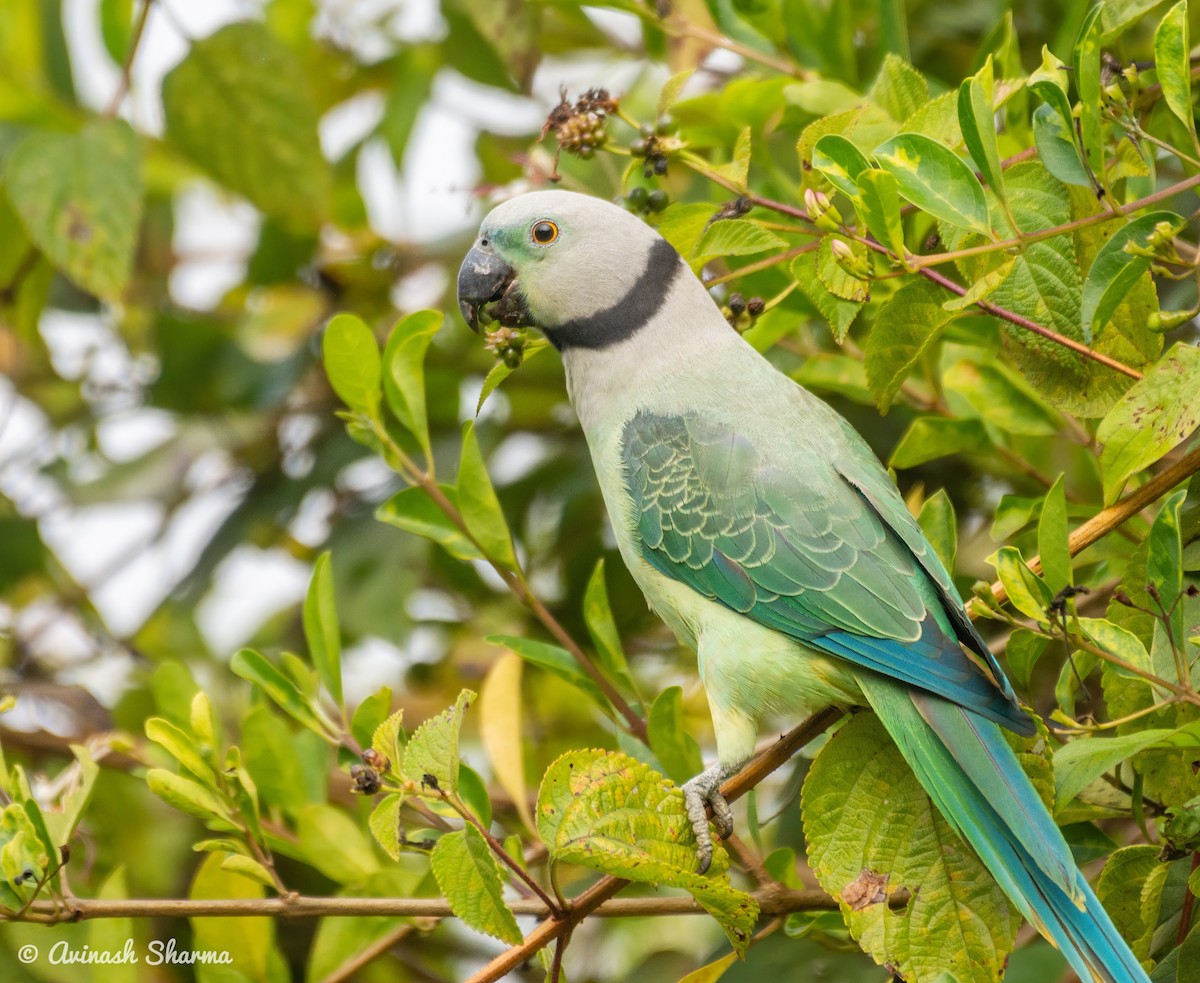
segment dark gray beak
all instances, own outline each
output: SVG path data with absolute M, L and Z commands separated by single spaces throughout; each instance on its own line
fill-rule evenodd
M 484 307 L 490 303 L 502 300 L 515 281 L 515 271 L 500 258 L 477 245 L 470 250 L 460 268 L 457 284 L 458 302 L 464 318 L 470 327 L 478 333 L 480 316 Z

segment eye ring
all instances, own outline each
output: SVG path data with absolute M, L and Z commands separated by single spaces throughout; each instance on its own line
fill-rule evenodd
M 555 242 L 559 236 L 559 228 L 554 222 L 547 220 L 540 220 L 533 225 L 530 230 L 530 238 L 536 244 L 544 246 L 549 245 Z

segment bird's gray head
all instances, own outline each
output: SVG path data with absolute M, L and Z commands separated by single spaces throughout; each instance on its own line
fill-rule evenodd
M 675 250 L 643 221 L 616 205 L 581 194 L 554 190 L 524 194 L 497 207 L 484 219 L 477 240 L 463 262 L 458 279 L 458 302 L 468 324 L 476 330 L 484 308 L 502 324 L 538 326 L 556 347 L 600 349 L 628 338 L 655 316 L 676 278 L 688 272 Z

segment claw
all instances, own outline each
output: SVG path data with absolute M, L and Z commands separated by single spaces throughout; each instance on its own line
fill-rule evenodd
M 685 809 L 697 841 L 698 872 L 702 874 L 707 872 L 711 864 L 713 853 L 713 845 L 707 812 L 709 806 L 712 811 L 712 821 L 722 839 L 728 838 L 732 834 L 734 825 L 732 811 L 720 790 L 721 783 L 728 777 L 728 773 L 718 764 L 711 767 L 687 782 L 682 787 L 685 803 Z

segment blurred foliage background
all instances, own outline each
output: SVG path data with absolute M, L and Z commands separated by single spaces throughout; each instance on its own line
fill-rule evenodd
M 422 862 L 385 866 L 364 833 L 368 810 L 329 746 L 282 723 L 228 666 L 234 650 L 305 651 L 301 601 L 317 554 L 331 550 L 348 708 L 387 685 L 413 725 L 482 684 L 502 651 L 487 635 L 546 636 L 493 571 L 375 519 L 376 508 L 404 486 L 400 478 L 347 433 L 321 363 L 321 332 L 331 314 L 352 310 L 384 337 L 397 316 L 430 307 L 452 312 L 429 346 L 425 375 L 432 461 L 450 475 L 494 357 L 462 323 L 453 300 L 453 277 L 488 201 L 562 177 L 562 186 L 652 206 L 679 231 L 733 198 L 687 166 L 644 177 L 611 154 L 557 160 L 541 126 L 563 93 L 605 87 L 630 119 L 655 122 L 666 81 L 691 70 L 666 129 L 721 162 L 749 127 L 760 191 L 801 203 L 796 141 L 807 126 L 873 93 L 889 52 L 913 64 L 934 103 L 994 56 L 998 78 L 1024 76 L 1043 62 L 1043 44 L 1067 62 L 1089 5 L 1081 0 L 838 3 L 834 0 L 685 0 L 581 5 L 563 0 L 268 0 L 194 6 L 181 0 L 4 0 L 0 20 L 0 680 L 17 705 L 0 717 L 0 743 L 47 803 L 89 773 L 69 747 L 82 744 L 102 763 L 69 865 L 70 888 L 82 896 L 230 896 L 239 880 L 192 850 L 201 826 L 145 792 L 144 773 L 162 754 L 141 735 L 154 715 L 195 727 L 194 694 L 204 692 L 266 800 L 290 819 L 316 806 L 278 870 L 287 887 L 308 893 L 438 894 Z M 1044 356 L 1004 356 L 1004 404 L 964 377 L 1000 350 L 1001 327 L 976 317 L 925 360 L 886 416 L 863 372 L 860 329 L 839 346 L 827 326 L 830 308 L 798 289 L 753 325 L 754 342 L 848 417 L 886 461 L 917 419 L 940 415 L 986 422 L 953 456 L 916 452 L 897 477 L 916 510 L 936 497 L 944 542 L 956 540 L 959 586 L 995 577 L 985 558 L 1004 542 L 1037 552 L 1036 518 L 1055 477 L 1064 474 L 1072 525 L 1103 505 L 1093 432 L 1129 380 L 1067 379 L 1055 399 L 1010 381 Z M 670 685 L 681 686 L 682 727 L 712 756 L 711 724 L 692 662 L 652 615 L 618 559 L 556 357 L 533 357 L 483 404 L 475 429 L 531 588 L 573 638 L 589 638 L 584 593 L 602 557 L 612 613 L 645 704 Z M 394 929 L 395 920 L 185 923 L 165 916 L 147 923 L 54 928 L 79 944 L 122 938 L 231 938 L 256 954 L 247 979 L 338 979 L 338 966 Z M 723 949 L 720 930 L 706 920 L 645 920 L 580 928 L 571 949 L 572 978 L 674 980 Z M 630 743 L 556 674 L 527 668 L 521 686 L 520 754 L 531 785 L 563 750 Z M 755 980 L 806 961 L 814 980 L 885 980 L 831 915 L 767 939 L 722 979 Z M 458 979 L 498 947 L 449 920 L 356 971 L 361 979 Z M 1045 714 L 1067 703 L 1079 720 L 1105 711 L 1093 688 L 1077 687 L 1041 646 L 1018 669 L 1022 695 Z M 775 847 L 804 848 L 795 795 L 808 764 L 800 758 L 763 788 L 752 806 Z M 1082 563 L 1100 610 L 1150 527 L 1150 515 L 1097 544 Z M 1109 3 L 1124 27 L 1106 55 L 1119 67 L 1150 62 L 1161 3 Z M 3 926 L 0 965 L 4 979 L 78 980 L 84 971 L 14 961 L 17 945 L 44 937 L 35 925 Z M 1040 982 L 1062 972 L 1049 948 L 1037 941 L 1017 950 L 1008 978 Z M 1175 162 L 1109 176 L 1149 189 L 1197 169 Z M 1158 281 L 1160 307 L 1185 311 L 1197 305 L 1195 282 L 1183 277 Z M 1129 822 L 1078 842 L 1082 860 L 1095 859 L 1137 832 Z M 791 279 L 787 266 L 744 278 L 746 296 L 775 297 Z M 487 747 L 468 721 L 463 757 L 487 779 L 495 778 Z M 1005 158 L 1031 146 L 1026 115 L 1000 136 Z M 1157 336 L 1117 355 L 1144 369 L 1161 348 Z M 497 816 L 515 824 L 512 800 L 492 782 Z M 1195 345 L 1195 326 L 1182 318 L 1167 342 Z M 639 134 L 613 119 L 609 138 L 624 148 Z M 930 222 L 909 231 L 912 248 L 939 230 Z M 972 334 L 992 349 L 963 361 Z

